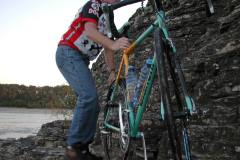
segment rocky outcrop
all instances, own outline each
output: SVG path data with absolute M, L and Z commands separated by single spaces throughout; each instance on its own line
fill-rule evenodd
M 41 129 L 38 132 L 36 136 L 30 136 L 25 138 L 15 139 L 0 139 L 0 160 L 65 160 L 64 153 L 66 145 L 66 137 L 68 129 L 70 125 L 70 121 L 64 120 L 58 120 L 42 125 Z M 99 138 L 100 137 L 96 137 L 96 141 L 90 146 L 91 152 L 95 153 L 99 155 L 103 156 L 103 154 L 102 149 L 98 149 L 101 147 L 101 142 Z
M 62 160 L 64 159 L 65 135 L 67 129 L 69 125 L 69 123 L 65 121 L 53 121 L 55 122 L 45 124 L 43 125 L 37 135 L 25 138 L 16 139 L 12 139 L 0 140 L 0 160 Z
M 182 63 L 182 67 L 187 81 L 188 89 L 193 96 L 197 105 L 198 117 L 194 118 L 190 126 L 191 145 L 193 153 L 193 158 L 202 160 L 211 159 L 221 160 L 230 159 L 240 159 L 240 77 L 240 1 L 234 0 L 223 0 L 213 1 L 215 12 L 214 16 L 209 16 L 205 9 L 206 5 L 204 0 L 174 0 L 171 5 L 167 0 L 165 4 L 167 23 L 171 36 L 177 48 L 179 57 Z M 145 116 L 144 126 L 147 132 L 145 137 L 151 136 L 156 138 L 147 141 L 148 145 L 156 146 L 156 141 L 161 140 L 162 134 L 157 130 L 159 113 L 157 109 L 159 105 L 158 100 L 157 88 L 154 88 L 154 93 Z M 139 8 L 129 21 L 131 25 L 129 34 L 132 39 L 134 39 L 151 24 L 155 16 L 151 7 L 149 6 L 143 9 Z M 106 67 L 103 56 L 100 56 L 97 62 L 93 66 L 93 70 L 99 91 L 100 99 L 103 107 L 106 95 L 107 85 L 106 83 L 107 75 Z M 143 59 L 153 53 L 152 34 L 135 50 L 135 54 L 130 57 L 130 63 L 140 68 L 142 63 Z M 117 63 L 119 61 L 119 54 L 116 54 Z
M 167 23 L 172 39 L 176 45 L 189 90 L 195 100 L 198 112 L 198 116 L 191 120 L 190 128 L 191 146 L 194 159 L 203 160 L 209 159 L 214 160 L 225 160 L 229 159 L 236 160 L 240 159 L 240 37 L 240 0 L 223 0 L 213 1 L 215 9 L 215 14 L 209 17 L 205 9 L 205 1 L 201 0 L 173 0 L 171 5 L 168 1 L 164 1 L 167 18 Z M 26 160 L 59 160 L 63 159 L 65 143 L 65 137 L 69 122 L 58 121 L 41 126 L 43 127 L 36 136 L 15 140 L 11 139 L 7 140 L 0 140 L 0 160 L 9 160 L 13 159 Z M 161 122 L 158 121 L 159 115 L 158 109 L 159 104 L 158 87 L 155 85 L 147 112 L 144 116 L 144 120 L 142 125 L 145 129 L 147 145 L 154 150 L 158 150 L 162 153 L 164 147 L 162 142 L 165 138 L 165 133 L 163 129 L 160 130 Z M 151 24 L 155 16 L 152 9 L 149 5 L 143 9 L 138 9 L 134 15 L 129 20 L 131 27 L 129 33 L 131 38 L 135 39 L 145 28 Z M 102 54 L 92 68 L 99 94 L 101 106 L 105 106 L 105 101 L 108 86 L 107 82 L 108 74 L 103 55 Z M 135 54 L 130 57 L 130 62 L 140 69 L 143 59 L 153 53 L 152 34 L 135 50 Z M 98 154 L 102 155 L 102 148 L 98 148 L 94 150 L 94 147 L 101 147 L 101 143 L 99 139 L 99 131 L 96 137 L 96 142 L 93 146 L 93 150 Z M 120 53 L 116 54 L 116 62 L 119 63 Z M 102 115 L 99 116 L 99 125 L 101 125 L 102 119 Z M 158 159 L 163 159 L 164 153 L 159 155 Z

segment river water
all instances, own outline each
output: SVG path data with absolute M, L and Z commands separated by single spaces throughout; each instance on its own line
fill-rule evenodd
M 18 108 L 14 108 L 0 107 L 0 139 L 26 137 L 32 135 L 36 135 L 36 134 L 43 124 L 57 120 L 69 119 L 71 114 L 71 111 L 67 110 L 67 114 L 57 113 L 56 110 L 48 109 L 34 109 Z

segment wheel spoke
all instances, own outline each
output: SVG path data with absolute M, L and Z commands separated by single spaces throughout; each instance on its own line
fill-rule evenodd
M 109 123 L 115 127 L 119 128 L 121 130 L 118 132 L 114 131 L 109 128 L 105 126 L 105 128 L 109 134 L 104 136 L 102 136 L 103 145 L 105 154 L 105 158 L 108 160 L 118 160 L 123 159 L 120 157 L 123 157 L 124 153 L 127 151 L 129 143 L 129 128 L 128 113 L 125 112 L 127 106 L 124 104 L 128 104 L 124 101 L 126 100 L 124 80 L 121 80 L 118 87 L 118 91 L 116 94 L 116 99 L 112 103 L 116 104 L 114 108 L 107 108 L 103 111 L 107 112 L 103 115 L 108 115 L 108 122 L 106 123 Z M 107 94 L 111 95 L 111 92 Z M 105 121 L 106 117 L 104 117 Z M 112 90 L 109 91 L 113 91 L 113 88 Z

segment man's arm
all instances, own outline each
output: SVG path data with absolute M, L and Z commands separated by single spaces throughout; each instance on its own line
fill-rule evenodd
M 113 72 L 114 74 L 115 70 L 115 66 L 114 55 L 113 51 L 106 48 L 105 47 L 104 52 L 105 61 L 108 67 L 109 72 Z
M 115 71 L 114 52 L 115 51 L 128 48 L 130 45 L 129 41 L 128 39 L 124 37 L 120 38 L 115 41 L 112 40 L 105 36 L 97 30 L 97 26 L 95 23 L 91 22 L 86 22 L 84 26 L 85 28 L 84 32 L 85 32 L 88 37 L 97 43 L 102 44 L 105 49 L 105 61 L 108 67 L 108 69 L 110 72 L 110 74 L 108 80 L 108 84 L 111 84 L 113 81 L 115 77 Z
M 108 81 L 109 86 L 114 80 L 115 78 L 115 66 L 114 55 L 113 51 L 106 48 L 104 50 L 104 56 L 106 65 L 107 63 L 109 74 L 110 72 L 109 76 Z
M 86 22 L 84 26 L 85 27 L 84 31 L 88 37 L 97 43 L 98 43 L 104 46 L 103 47 L 113 51 L 116 51 L 121 49 L 125 49 L 130 46 L 130 44 L 127 38 L 123 37 L 118 39 L 119 40 L 114 41 L 105 36 L 97 30 L 97 25 L 95 23 L 91 22 Z

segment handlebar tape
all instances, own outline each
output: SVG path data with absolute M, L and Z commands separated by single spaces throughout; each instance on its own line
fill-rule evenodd
M 122 1 L 111 5 L 111 6 L 113 10 L 117 9 L 121 7 L 135 3 L 145 1 L 143 0 L 124 0 Z

